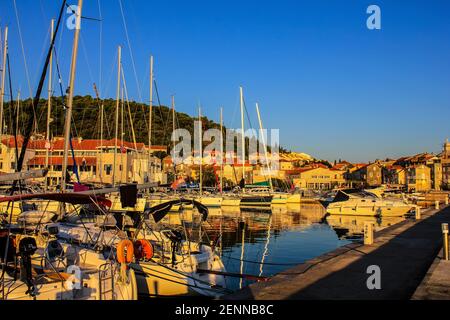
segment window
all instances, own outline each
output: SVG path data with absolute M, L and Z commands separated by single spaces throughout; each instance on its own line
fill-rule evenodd
M 104 170 L 106 173 L 106 175 L 111 175 L 112 169 L 112 165 L 110 164 L 106 164 L 108 165 L 104 165 Z

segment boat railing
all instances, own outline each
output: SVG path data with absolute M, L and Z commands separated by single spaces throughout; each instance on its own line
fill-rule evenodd
M 114 272 L 113 267 L 111 263 L 105 263 L 99 267 L 98 275 L 99 291 L 99 300 L 114 300 L 115 298 L 114 285 Z M 111 297 L 112 298 L 108 299 L 107 294 L 111 293 Z M 109 286 L 108 284 L 109 281 Z

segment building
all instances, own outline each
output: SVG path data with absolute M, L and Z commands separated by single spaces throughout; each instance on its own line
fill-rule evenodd
M 14 173 L 16 170 L 16 145 L 15 140 L 13 136 L 6 136 L 1 140 L 0 147 L 0 174 L 10 173 Z M 35 156 L 35 151 L 32 149 L 27 149 L 25 154 L 23 167 L 26 167 L 26 163 Z M 20 153 L 23 143 L 24 138 L 18 135 L 17 140 L 18 152 Z
M 403 157 L 399 159 L 395 163 L 395 165 L 400 165 L 406 168 L 413 167 L 419 165 L 425 165 L 430 168 L 430 172 L 431 188 L 435 190 L 441 190 L 443 182 L 442 180 L 443 176 L 442 159 L 434 154 L 426 153 L 422 153 L 408 157 Z
M 431 180 L 431 168 L 426 165 L 420 164 L 410 166 L 406 170 L 407 190 L 414 192 L 425 192 L 431 190 L 432 185 Z
M 295 186 L 302 189 L 323 190 L 330 190 L 337 187 L 342 187 L 347 183 L 344 177 L 345 171 L 330 169 L 328 168 L 318 167 L 316 168 L 306 168 L 297 170 L 295 173 L 298 177 L 292 179 L 295 185 Z
M 382 168 L 382 180 L 383 184 L 389 185 L 391 187 L 397 187 L 402 188 L 406 186 L 406 171 L 404 167 L 397 165 L 390 165 Z
M 107 184 L 136 182 L 141 184 L 148 182 L 157 182 L 163 179 L 160 160 L 149 156 L 148 147 L 141 143 L 134 143 L 118 140 L 116 159 L 114 164 L 115 140 L 99 140 L 74 138 L 69 146 L 68 167 L 68 173 L 72 182 L 91 183 Z M 45 179 L 48 186 L 58 187 L 61 183 L 64 151 L 64 139 L 56 137 L 50 143 L 42 139 L 35 140 L 31 139 L 28 145 L 23 169 L 41 169 L 48 168 L 48 173 Z M 0 162 L 12 172 L 10 166 L 15 165 L 15 145 L 13 136 L 3 140 L 0 147 Z M 18 147 L 22 148 L 23 137 L 18 137 Z M 42 178 L 36 181 L 41 182 Z
M 442 172 L 442 185 L 443 189 L 448 190 L 450 190 L 450 143 L 447 139 L 443 146 L 443 151 L 440 158 L 441 158 Z
M 352 187 L 358 187 L 356 186 L 365 187 L 372 187 L 381 186 L 383 181 L 382 180 L 382 167 L 377 163 L 370 164 L 356 164 L 352 170 L 348 172 L 345 176 L 349 182 Z

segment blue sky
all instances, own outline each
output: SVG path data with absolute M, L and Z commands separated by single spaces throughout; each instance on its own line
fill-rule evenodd
M 97 0 L 84 0 L 83 16 L 103 19 L 102 23 L 84 19 L 82 26 L 76 86 L 76 93 L 94 95 L 92 83 L 96 82 L 100 88 L 102 97 L 115 97 L 115 64 L 117 45 L 123 45 L 123 61 L 130 98 L 149 102 L 149 54 L 155 55 L 155 72 L 162 103 L 169 104 L 171 95 L 176 94 L 177 110 L 192 114 L 196 113 L 197 106 L 201 103 L 204 114 L 218 121 L 220 105 L 224 107 L 225 124 L 230 127 L 239 127 L 239 86 L 243 85 L 253 127 L 257 127 L 254 103 L 259 102 L 265 127 L 280 129 L 281 144 L 293 150 L 330 160 L 342 158 L 352 161 L 366 161 L 378 158 L 394 157 L 421 152 L 439 152 L 444 139 L 450 136 L 450 1 L 360 1 L 354 0 L 278 1 L 228 0 L 166 1 L 122 0 L 136 72 L 135 76 L 118 0 L 100 0 L 101 15 Z M 48 40 L 50 18 L 58 16 L 59 0 L 16 0 L 32 90 L 35 91 Z M 12 0 L 2 0 L 0 4 L 0 25 L 9 24 L 14 91 L 21 90 L 23 96 L 30 96 Z M 68 80 L 73 32 L 64 27 L 57 45 L 64 81 Z M 379 5 L 382 13 L 382 30 L 366 29 L 366 8 L 373 3 Z

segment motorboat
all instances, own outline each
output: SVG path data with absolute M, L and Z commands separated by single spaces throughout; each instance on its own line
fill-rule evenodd
M 377 197 L 375 194 L 367 191 L 354 189 L 348 189 L 344 190 L 339 190 L 331 203 L 327 207 L 327 214 L 350 215 L 395 217 L 403 216 L 410 212 L 415 206 L 404 201 L 393 199 L 385 199 Z

